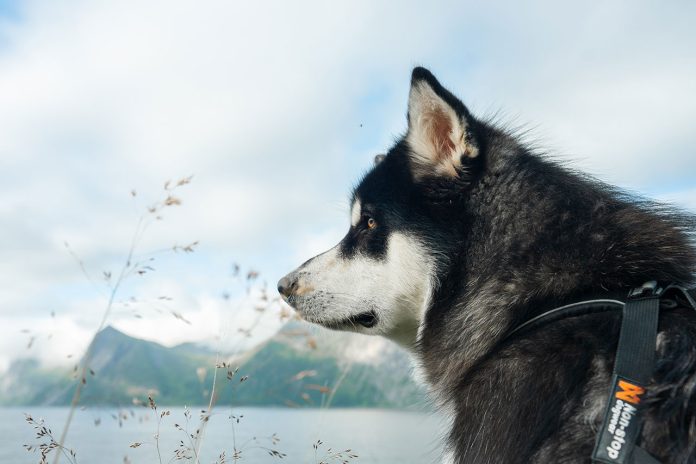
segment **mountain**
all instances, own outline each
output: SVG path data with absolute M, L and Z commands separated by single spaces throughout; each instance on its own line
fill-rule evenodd
M 206 404 L 209 398 L 213 377 L 217 369 L 216 394 L 219 403 L 237 405 L 311 407 L 332 405 L 346 407 L 423 408 L 424 392 L 411 380 L 409 355 L 390 342 L 378 338 L 328 331 L 294 321 L 289 323 L 271 339 L 245 353 L 220 357 L 221 368 L 215 369 L 217 354 L 205 347 L 188 343 L 169 348 L 156 343 L 131 337 L 111 327 L 107 327 L 96 336 L 93 343 L 90 367 L 94 373 L 87 376 L 81 399 L 83 405 L 93 404 L 123 406 L 146 401 L 149 394 L 161 405 Z M 59 368 L 45 369 L 34 359 L 22 359 L 14 362 L 0 381 L 0 405 L 65 405 L 70 403 L 76 382 L 71 372 Z
M 319 406 L 328 402 L 333 406 L 388 407 L 403 408 L 422 407 L 424 403 L 424 391 L 411 379 L 411 363 L 407 354 L 391 342 L 380 338 L 325 330 L 299 322 L 290 322 L 277 335 L 257 349 L 243 365 L 240 374 L 249 376 L 246 393 L 241 387 L 236 390 L 245 404 L 268 404 L 307 405 Z M 321 393 L 328 388 L 331 392 Z

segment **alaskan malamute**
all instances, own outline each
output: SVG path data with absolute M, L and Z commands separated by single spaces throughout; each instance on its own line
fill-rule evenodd
M 622 295 L 647 281 L 693 285 L 696 272 L 696 253 L 692 236 L 696 223 L 692 217 L 668 207 L 634 197 L 536 154 L 509 131 L 476 117 L 426 69 L 413 69 L 405 135 L 384 155 L 375 157 L 375 164 L 352 193 L 349 232 L 335 247 L 313 258 L 280 280 L 278 290 L 305 320 L 330 328 L 386 336 L 413 352 L 435 399 L 453 418 L 448 440 L 449 452 L 455 463 L 589 463 L 598 427 L 602 423 L 622 315 L 618 311 L 569 317 L 510 339 L 505 336 L 514 327 L 554 307 L 584 298 Z M 677 309 L 660 313 L 655 373 L 645 401 L 646 413 L 640 445 L 662 463 L 696 462 L 696 319 L 691 310 Z

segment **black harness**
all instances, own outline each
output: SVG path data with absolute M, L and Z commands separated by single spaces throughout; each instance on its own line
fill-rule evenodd
M 653 281 L 630 291 L 625 301 L 610 299 L 587 300 L 552 309 L 516 327 L 507 334 L 507 339 L 554 321 L 569 317 L 622 309 L 622 319 L 611 387 L 602 425 L 598 433 L 592 459 L 594 463 L 649 464 L 660 464 L 657 460 L 638 445 L 642 423 L 642 409 L 640 405 L 654 370 L 658 318 L 660 310 L 684 307 L 696 310 L 696 289 L 688 290 L 675 284 L 662 287 Z

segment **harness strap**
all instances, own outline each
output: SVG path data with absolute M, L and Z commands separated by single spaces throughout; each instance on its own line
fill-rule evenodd
M 657 288 L 657 282 L 649 282 L 642 287 L 632 290 L 624 306 L 619 339 L 615 360 L 612 384 L 602 426 L 598 435 L 592 458 L 594 462 L 627 464 L 635 462 L 634 451 L 642 426 L 642 411 L 640 403 L 648 385 L 653 371 L 656 345 L 657 328 L 660 305 L 660 293 Z M 651 456 L 643 451 L 638 451 L 644 462 L 658 462 L 644 460 Z
M 618 300 L 608 299 L 596 299 L 577 302 L 558 307 L 541 314 L 517 326 L 506 334 L 505 339 L 510 339 L 515 335 L 549 323 L 569 317 L 573 317 L 593 313 L 591 314 L 612 310 L 620 309 L 624 307 L 624 302 Z
M 509 331 L 504 339 L 509 339 L 516 335 L 565 318 L 622 309 L 623 313 L 609 400 L 592 457 L 594 463 L 621 464 L 661 464 L 655 458 L 635 443 L 640 437 L 643 412 L 640 407 L 640 402 L 651 379 L 655 359 L 657 326 L 660 308 L 669 309 L 686 306 L 696 311 L 696 288 L 688 290 L 682 286 L 670 285 L 661 290 L 656 282 L 649 282 L 631 291 L 626 302 L 609 299 L 588 300 L 574 303 L 550 310 L 527 321 Z
M 682 287 L 679 287 L 675 286 L 672 288 L 677 288 L 680 290 L 687 300 L 692 309 L 696 310 L 696 288 L 695 288 L 688 290 Z

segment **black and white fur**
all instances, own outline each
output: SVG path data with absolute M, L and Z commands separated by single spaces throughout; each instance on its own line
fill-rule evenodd
M 619 314 L 588 315 L 565 319 L 511 340 L 503 340 L 507 330 L 553 307 L 589 296 L 625 295 L 628 289 L 650 280 L 688 285 L 695 283 L 696 259 L 692 233 L 696 228 L 693 218 L 672 209 L 631 196 L 535 154 L 508 131 L 474 117 L 462 102 L 441 86 L 429 71 L 419 67 L 413 71 L 408 107 L 408 131 L 368 172 L 353 193 L 350 229 L 339 245 L 308 261 L 279 282 L 280 293 L 306 320 L 331 328 L 387 336 L 413 352 L 438 403 L 453 416 L 447 444 L 454 463 L 588 463 L 606 400 L 618 335 Z M 683 309 L 661 313 L 658 340 L 658 360 L 649 394 L 642 446 L 664 463 L 696 462 L 696 317 Z

